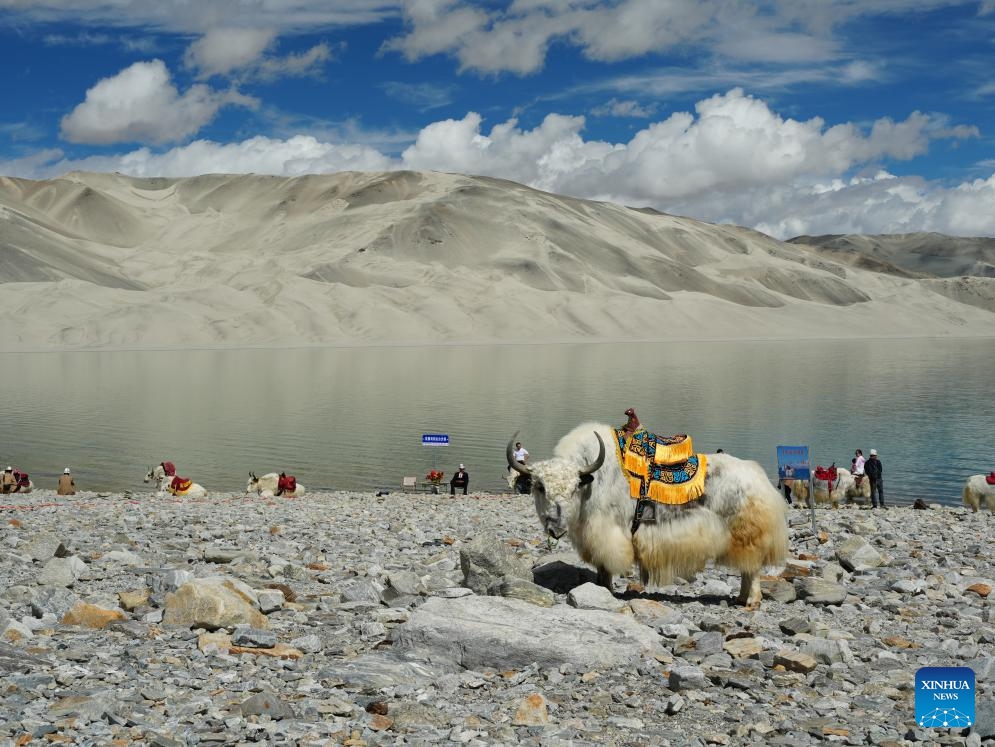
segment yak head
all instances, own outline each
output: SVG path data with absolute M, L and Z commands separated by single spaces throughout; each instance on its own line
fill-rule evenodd
M 595 472 L 603 465 L 605 458 L 605 447 L 600 435 L 594 432 L 600 448 L 594 461 L 584 466 L 565 458 L 559 457 L 534 463 L 530 467 L 516 461 L 513 456 L 516 433 L 509 442 L 506 449 L 508 464 L 518 473 L 531 479 L 531 490 L 539 520 L 548 536 L 558 539 L 566 533 L 572 518 L 578 513 L 585 488 L 593 482 Z
M 249 479 L 247 483 L 246 492 L 249 493 L 258 489 L 259 479 L 251 470 L 249 473 Z

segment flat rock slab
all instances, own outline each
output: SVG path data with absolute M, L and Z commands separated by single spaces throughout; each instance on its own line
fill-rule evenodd
M 32 670 L 51 665 L 51 661 L 40 656 L 28 654 L 20 647 L 11 645 L 0 641 L 0 672 L 6 674 L 31 672 Z
M 581 610 L 563 605 L 544 608 L 515 599 L 473 596 L 454 600 L 432 598 L 414 611 L 409 621 L 394 631 L 394 649 L 431 661 L 447 661 L 468 669 L 524 667 L 534 663 L 550 669 L 566 663 L 585 668 L 612 667 L 632 662 L 644 655 L 661 652 L 660 639 L 656 631 L 625 615 L 597 610 Z

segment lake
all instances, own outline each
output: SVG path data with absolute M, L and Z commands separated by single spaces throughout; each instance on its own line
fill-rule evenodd
M 431 468 L 444 470 L 447 481 L 461 461 L 468 465 L 471 491 L 506 491 L 504 446 L 515 431 L 536 460 L 549 456 L 560 435 L 589 418 L 622 425 L 626 407 L 635 406 L 644 426 L 659 433 L 690 432 L 699 451 L 724 451 L 760 462 L 775 479 L 777 444 L 809 444 L 813 463 L 848 466 L 855 448 L 878 448 L 884 467 L 886 497 L 894 503 L 925 499 L 959 504 L 962 484 L 969 475 L 994 469 L 995 340 L 946 339 L 806 342 L 768 341 L 412 347 L 379 347 L 1 354 L 4 427 L 0 436 L 0 460 L 27 470 L 39 488 L 53 488 L 63 467 L 70 466 L 81 490 L 140 490 L 145 469 L 166 459 L 212 491 L 241 492 L 248 473 L 286 470 L 311 489 L 397 488 L 406 474 L 422 479 Z M 422 433 L 449 433 L 449 447 L 422 447 Z

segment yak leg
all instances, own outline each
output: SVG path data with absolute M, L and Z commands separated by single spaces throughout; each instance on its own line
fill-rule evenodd
M 743 571 L 741 577 L 741 590 L 738 598 L 738 602 L 746 607 L 747 610 L 754 611 L 759 609 L 761 604 L 762 594 L 758 575 Z
M 611 572 L 599 566 L 597 569 L 597 574 L 596 583 L 612 591 L 612 576 Z

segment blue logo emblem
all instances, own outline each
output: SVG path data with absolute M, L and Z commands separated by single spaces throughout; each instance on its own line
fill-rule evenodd
M 924 667 L 917 670 L 915 680 L 915 721 L 921 728 L 951 728 L 962 729 L 972 726 L 975 721 L 975 672 L 970 667 Z

